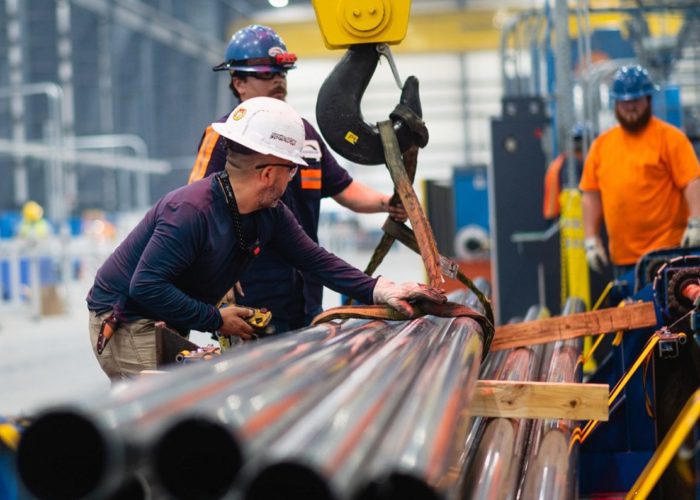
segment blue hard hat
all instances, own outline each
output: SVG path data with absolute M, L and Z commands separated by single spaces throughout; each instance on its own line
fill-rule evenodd
M 588 127 L 584 123 L 578 122 L 572 126 L 571 131 L 571 138 L 579 140 L 583 138 L 584 134 L 588 131 Z
M 227 47 L 224 62 L 214 67 L 214 71 L 266 72 L 282 73 L 295 67 L 296 55 L 288 52 L 285 44 L 279 35 L 272 29 L 266 26 L 258 25 L 250 25 L 236 32 L 232 37 Z
M 618 69 L 615 75 L 610 92 L 610 96 L 613 101 L 621 100 L 625 101 L 637 99 L 643 96 L 648 96 L 653 94 L 658 88 L 651 80 L 647 71 L 639 65 L 633 66 L 623 66 Z

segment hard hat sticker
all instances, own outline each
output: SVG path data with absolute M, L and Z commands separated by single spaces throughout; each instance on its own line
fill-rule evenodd
M 231 118 L 235 121 L 237 121 L 241 119 L 245 116 L 246 112 L 246 109 L 244 108 L 239 108 L 234 114 Z
M 322 157 L 321 149 L 318 140 L 305 140 L 302 148 L 301 155 L 304 159 L 309 160 L 316 161 L 320 161 Z
M 274 132 L 270 133 L 270 138 L 276 140 L 284 142 L 293 146 L 297 144 L 297 140 L 291 137 L 286 136 L 282 134 Z
M 279 54 L 283 54 L 285 51 L 284 49 L 278 46 L 273 46 L 268 50 L 268 54 L 270 57 L 274 57 Z

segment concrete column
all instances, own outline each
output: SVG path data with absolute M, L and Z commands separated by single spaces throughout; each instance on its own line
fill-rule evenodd
M 5 12 L 7 16 L 7 28 L 9 83 L 11 90 L 18 92 L 10 98 L 10 111 L 12 123 L 12 140 L 18 142 L 26 142 L 26 130 L 24 96 L 19 92 L 23 84 L 23 75 L 22 28 L 19 9 L 19 0 L 5 0 Z M 14 174 L 14 202 L 19 207 L 29 199 L 27 166 L 24 156 L 14 156 L 15 169 Z
M 71 148 L 74 135 L 75 113 L 72 52 L 71 29 L 71 6 L 69 0 L 56 0 L 57 53 L 58 57 L 58 80 L 63 90 L 62 129 L 62 134 L 63 141 L 67 147 Z M 63 193 L 57 193 L 56 212 L 54 216 L 58 221 L 64 222 L 77 201 L 77 176 L 75 164 L 65 165 Z

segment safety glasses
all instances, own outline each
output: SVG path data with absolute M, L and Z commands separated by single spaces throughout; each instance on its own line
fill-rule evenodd
M 289 169 L 289 177 L 290 181 L 298 171 L 298 165 L 293 164 L 277 163 L 267 163 L 263 164 L 253 167 L 256 169 L 262 169 L 269 166 L 272 167 L 283 167 Z
M 243 77 L 250 77 L 261 80 L 267 81 L 272 80 L 275 76 L 279 76 L 284 79 L 286 79 L 286 71 L 278 72 L 267 71 L 263 72 L 236 72 L 234 76 Z

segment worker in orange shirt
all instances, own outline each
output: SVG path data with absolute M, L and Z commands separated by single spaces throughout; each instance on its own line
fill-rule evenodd
M 611 97 L 615 104 L 615 114 L 619 124 L 602 134 L 593 142 L 585 163 L 581 181 L 586 256 L 591 270 L 601 272 L 608 263 L 608 257 L 600 239 L 601 221 L 605 221 L 609 242 L 609 251 L 615 277 L 619 277 L 633 270 L 638 259 L 647 252 L 666 247 L 700 245 L 700 165 L 690 142 L 680 130 L 652 115 L 651 98 L 656 88 L 645 69 L 639 66 L 623 66 L 616 73 L 611 90 Z

